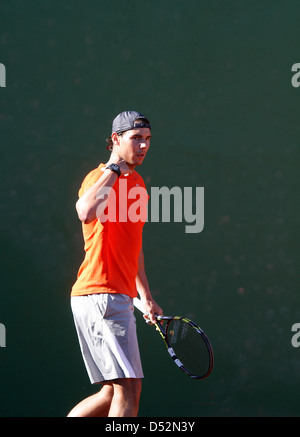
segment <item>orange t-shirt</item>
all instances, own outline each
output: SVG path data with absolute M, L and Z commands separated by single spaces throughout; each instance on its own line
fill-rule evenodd
M 142 233 L 144 224 L 147 218 L 146 214 L 148 197 L 143 178 L 135 170 L 128 177 L 120 176 L 113 186 L 113 192 L 110 193 L 108 202 L 105 212 L 106 219 L 96 219 L 88 224 L 82 223 L 84 242 L 85 258 L 79 269 L 76 281 L 72 289 L 71 296 L 75 296 L 99 293 L 123 293 L 135 298 L 137 294 L 135 281 L 138 269 L 138 259 L 142 244 Z M 104 164 L 100 164 L 99 167 L 90 172 L 85 178 L 79 191 L 79 197 L 100 178 Z

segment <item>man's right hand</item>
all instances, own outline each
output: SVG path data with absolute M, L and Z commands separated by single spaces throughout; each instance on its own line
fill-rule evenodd
M 109 165 L 114 163 L 118 165 L 120 169 L 121 175 L 122 176 L 127 176 L 132 173 L 133 170 L 129 168 L 126 162 L 126 161 L 115 155 L 116 156 L 111 157 L 109 161 L 107 162 L 105 167 L 102 168 L 103 173 Z
M 133 170 L 129 168 L 127 164 L 123 159 L 119 159 L 116 163 L 120 168 L 121 174 L 122 176 L 126 176 L 132 173 Z

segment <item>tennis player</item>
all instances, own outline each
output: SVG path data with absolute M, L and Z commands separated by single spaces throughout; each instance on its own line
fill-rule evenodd
M 142 164 L 150 146 L 151 126 L 148 118 L 135 111 L 126 111 L 119 114 L 113 121 L 111 137 L 107 141 L 111 154 L 108 162 L 100 165 L 86 176 L 81 186 L 76 207 L 79 218 L 82 222 L 85 256 L 71 293 L 71 305 L 82 355 L 91 383 L 103 385 L 100 391 L 82 401 L 71 410 L 68 417 L 136 417 L 138 412 L 143 374 L 138 345 L 133 304 L 133 298 L 139 295 L 151 322 L 155 323 L 154 314 L 162 314 L 162 310 L 151 295 L 145 271 L 142 243 L 142 233 L 145 220 L 129 220 L 129 213 L 124 220 L 124 204 L 128 212 L 134 200 L 128 194 L 133 187 L 145 187 L 143 179 L 134 169 Z M 111 206 L 110 201 L 115 202 L 112 216 L 103 213 Z

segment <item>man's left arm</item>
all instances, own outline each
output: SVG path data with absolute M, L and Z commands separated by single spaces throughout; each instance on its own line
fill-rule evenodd
M 141 248 L 138 261 L 138 272 L 136 278 L 136 282 L 137 290 L 139 294 L 142 304 L 146 312 L 149 316 L 149 318 L 152 323 L 156 323 L 155 314 L 163 315 L 163 312 L 160 306 L 156 303 L 151 294 L 149 286 L 145 269 L 145 264 L 144 257 L 143 248 Z

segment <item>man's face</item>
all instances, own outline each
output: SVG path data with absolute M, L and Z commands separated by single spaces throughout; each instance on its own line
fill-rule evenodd
M 151 132 L 150 128 L 137 128 L 124 132 L 122 136 L 118 136 L 119 140 L 119 144 L 117 150 L 120 157 L 125 160 L 128 166 L 133 167 L 137 166 L 142 164 L 150 146 Z

